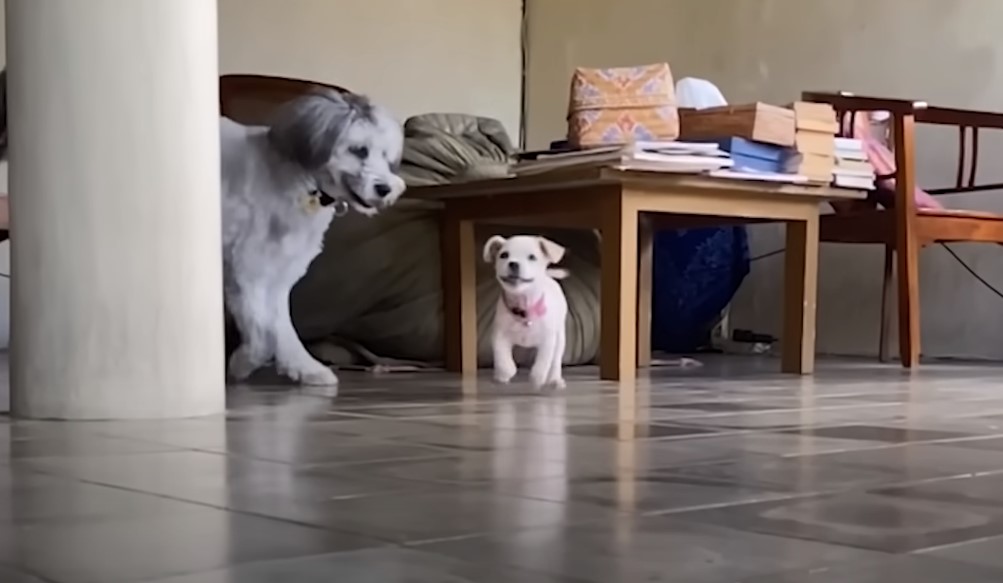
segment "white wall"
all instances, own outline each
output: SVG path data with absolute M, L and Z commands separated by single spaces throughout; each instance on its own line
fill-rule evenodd
M 521 93 L 521 0 L 220 0 L 220 57 L 222 73 L 248 72 L 272 74 L 325 81 L 367 94 L 387 105 L 401 118 L 419 113 L 440 112 L 473 113 L 498 118 L 506 125 L 514 140 L 518 139 Z
M 521 94 L 521 0 L 219 0 L 220 73 L 253 73 L 286 76 L 328 82 L 367 94 L 390 107 L 401 120 L 415 114 L 431 112 L 473 113 L 500 119 L 516 141 L 520 124 Z M 7 280 L 0 278 L 0 348 L 6 347 L 9 327 L 9 289 Z M 8 242 L 0 244 L 0 272 L 8 274 L 9 254 Z M 6 63 L 3 36 L 3 8 L 0 3 L 0 63 Z M 0 165 L 0 192 L 7 191 L 6 164 Z
M 534 147 L 564 135 L 569 76 L 575 66 L 612 66 L 669 61 L 676 76 L 700 76 L 716 82 L 732 102 L 763 100 L 781 104 L 796 98 L 802 90 L 846 89 L 860 93 L 924 99 L 936 104 L 1003 111 L 1003 40 L 998 25 L 1003 19 L 1003 3 L 996 0 L 810 0 L 529 0 L 528 141 Z M 921 254 L 923 351 L 925 355 L 1003 359 L 1003 302 L 970 276 L 940 248 L 930 248 Z M 821 253 L 818 340 L 820 352 L 841 354 L 876 354 L 882 252 L 874 247 L 824 245 Z M 775 334 L 780 331 L 782 261 L 777 257 L 755 264 L 734 305 L 733 324 Z M 917 151 L 920 182 L 932 188 L 953 184 L 957 136 L 954 132 L 922 131 Z M 983 277 L 1003 288 L 1003 248 L 993 245 L 958 245 L 959 252 Z M 981 147 L 983 178 L 1003 181 L 1003 166 L 992 162 L 1003 154 L 1003 136 L 986 134 Z M 947 206 L 1003 212 L 1003 197 L 996 193 L 942 197 Z M 783 243 L 781 227 L 767 226 L 752 229 L 753 254 L 778 249 Z

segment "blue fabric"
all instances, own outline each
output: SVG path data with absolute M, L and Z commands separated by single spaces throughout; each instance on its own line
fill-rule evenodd
M 661 231 L 654 236 L 653 265 L 652 330 L 652 346 L 656 350 L 678 353 L 691 352 L 707 345 L 712 330 L 722 309 L 731 301 L 750 269 L 750 262 L 747 231 L 743 226 L 732 227 Z

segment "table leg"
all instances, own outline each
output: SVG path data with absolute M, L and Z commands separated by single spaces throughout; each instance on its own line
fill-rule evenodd
M 652 359 L 652 296 L 653 274 L 653 226 L 651 221 L 642 216 L 639 221 L 638 228 L 638 273 L 637 296 L 637 367 L 642 368 L 650 367 Z
M 441 238 L 442 278 L 444 321 L 444 344 L 445 366 L 448 371 L 475 375 L 477 367 L 476 261 L 477 254 L 473 223 L 453 215 L 447 210 L 442 215 Z
M 601 317 L 600 358 L 600 376 L 603 380 L 630 381 L 636 378 L 637 362 L 638 212 L 627 196 L 611 197 L 605 201 L 601 210 L 601 271 L 600 306 Z
M 814 373 L 816 334 L 816 311 L 819 237 L 819 217 L 815 215 L 803 221 L 791 221 L 786 224 L 785 280 L 784 293 L 784 316 L 782 346 L 782 369 L 784 373 L 809 374 Z

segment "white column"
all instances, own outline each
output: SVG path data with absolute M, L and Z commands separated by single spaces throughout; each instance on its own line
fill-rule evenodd
M 6 0 L 6 30 L 8 63 L 12 234 L 12 291 L 11 388 L 12 414 L 24 418 L 85 419 L 129 419 L 185 417 L 220 413 L 224 408 L 224 356 L 221 272 L 217 33 L 215 0 Z

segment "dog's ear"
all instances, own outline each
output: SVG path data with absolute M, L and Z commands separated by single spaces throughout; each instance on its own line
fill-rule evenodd
M 486 263 L 490 263 L 494 262 L 496 254 L 497 254 L 499 249 L 505 244 L 506 238 L 496 235 L 488 239 L 483 249 L 483 258 Z
M 545 238 L 541 237 L 537 237 L 543 256 L 552 264 L 559 263 L 563 257 L 566 251 L 564 247 Z
M 332 90 L 323 90 L 303 96 L 285 104 L 278 109 L 269 129 L 268 137 L 272 145 L 287 158 L 296 162 L 309 171 L 317 170 L 327 164 L 333 154 L 335 146 L 351 121 L 357 109 L 352 102 L 339 92 Z

